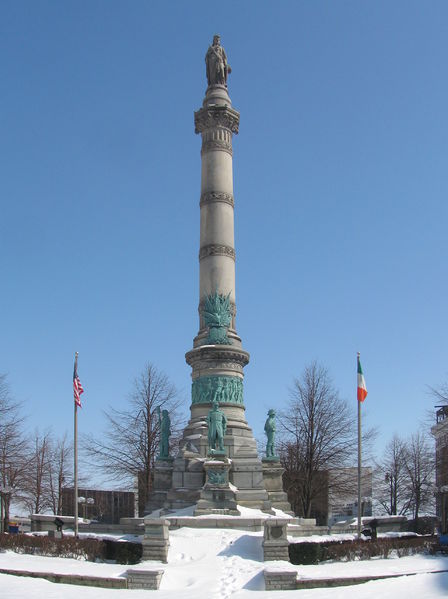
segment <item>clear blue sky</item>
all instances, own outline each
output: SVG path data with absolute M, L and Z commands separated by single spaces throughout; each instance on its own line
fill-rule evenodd
M 241 112 L 240 134 L 234 139 L 234 168 L 237 268 L 237 328 L 252 359 L 245 371 L 245 399 L 248 421 L 260 439 L 268 407 L 284 407 L 292 381 L 313 358 L 327 366 L 343 398 L 356 402 L 356 352 L 360 350 L 369 394 L 364 406 L 369 424 L 381 427 L 379 449 L 395 432 L 406 435 L 414 431 L 432 403 L 425 388 L 447 379 L 447 323 L 448 2 L 384 1 L 197 2 L 4 0 L 1 4 L 0 187 L 1 334 L 0 372 L 7 372 L 14 396 L 24 402 L 30 425 L 72 431 L 72 355 L 79 350 L 79 374 L 86 391 L 79 429 L 99 432 L 104 429 L 103 408 L 124 406 L 134 378 L 149 360 L 173 380 L 189 407 L 190 369 L 183 360 L 197 331 L 200 161 L 200 138 L 194 135 L 193 112 L 200 107 L 206 89 L 204 55 L 214 33 L 220 33 L 232 70 L 228 88 L 235 108 Z

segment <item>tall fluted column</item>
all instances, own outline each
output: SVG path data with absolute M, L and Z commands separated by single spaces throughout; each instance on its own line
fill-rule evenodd
M 201 216 L 200 227 L 200 244 L 199 311 L 200 317 L 199 338 L 204 337 L 206 324 L 202 317 L 204 298 L 216 293 L 229 297 L 232 318 L 228 333 L 234 341 L 240 342 L 235 333 L 235 259 L 234 236 L 234 213 L 232 147 L 232 135 L 238 133 L 239 113 L 230 106 L 230 99 L 224 86 L 216 86 L 208 89 L 203 108 L 195 113 L 195 132 L 202 135 L 201 159 L 202 165 L 200 209 Z
M 249 362 L 249 355 L 241 348 L 241 341 L 236 332 L 235 318 L 236 312 L 235 279 L 234 216 L 232 138 L 238 132 L 239 113 L 232 108 L 226 85 L 215 84 L 208 87 L 202 108 L 195 113 L 195 132 L 201 134 L 202 140 L 201 154 L 200 237 L 199 260 L 200 265 L 199 288 L 199 331 L 193 343 L 194 349 L 186 354 L 186 360 L 193 367 L 192 404 L 211 404 L 214 399 L 218 400 L 221 406 L 232 405 L 243 409 L 243 367 Z

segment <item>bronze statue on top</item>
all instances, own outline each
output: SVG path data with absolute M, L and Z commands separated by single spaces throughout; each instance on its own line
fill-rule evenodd
M 216 85 L 223 85 L 227 87 L 227 79 L 228 75 L 231 71 L 231 67 L 227 62 L 227 57 L 224 49 L 220 44 L 220 36 L 215 34 L 212 45 L 208 49 L 205 59 L 206 65 L 206 73 L 208 84 L 209 86 Z

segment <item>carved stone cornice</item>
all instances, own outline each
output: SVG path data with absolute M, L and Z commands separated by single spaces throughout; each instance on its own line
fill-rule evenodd
M 240 349 L 236 349 L 231 346 L 214 346 L 208 345 L 198 347 L 191 350 L 185 354 L 186 361 L 191 367 L 201 364 L 203 368 L 207 368 L 207 363 L 214 363 L 218 362 L 223 364 L 230 362 L 241 365 L 243 367 L 249 363 L 249 353 Z
M 238 132 L 240 115 L 237 111 L 227 106 L 217 106 L 213 107 L 202 108 L 194 114 L 195 128 L 195 133 L 201 133 L 209 129 L 217 127 L 222 127 L 227 129 L 233 133 L 237 134 Z
M 230 154 L 230 155 L 234 155 L 233 154 L 232 144 L 224 140 L 215 140 L 203 141 L 201 149 L 201 155 L 208 152 L 213 151 L 224 151 Z
M 223 192 L 218 192 L 212 191 L 210 192 L 206 192 L 201 195 L 200 202 L 200 206 L 201 206 L 216 202 L 223 202 L 228 204 L 234 208 L 234 198 L 232 194 Z
M 235 261 L 235 251 L 232 247 L 225 245 L 214 244 L 210 244 L 201 247 L 199 253 L 199 261 L 206 257 L 220 255 L 229 257 Z

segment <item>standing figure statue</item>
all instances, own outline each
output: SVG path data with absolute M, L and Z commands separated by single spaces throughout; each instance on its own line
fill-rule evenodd
M 228 65 L 225 50 L 220 44 L 220 35 L 215 35 L 211 46 L 209 47 L 205 57 L 206 67 L 206 73 L 208 84 L 209 86 L 218 84 L 227 86 L 227 79 L 228 75 L 231 71 L 230 65 Z
M 160 431 L 159 456 L 157 456 L 161 459 L 169 458 L 169 438 L 171 433 L 170 426 L 171 424 L 168 412 L 165 408 L 161 413 L 160 406 L 156 408 L 158 414 Z
M 227 420 L 225 415 L 219 408 L 219 404 L 217 401 L 213 401 L 212 408 L 207 415 L 208 433 L 208 441 L 209 449 L 212 453 L 215 449 L 219 449 L 222 453 L 224 450 L 224 435 L 226 434 Z
M 267 436 L 266 455 L 267 458 L 271 458 L 275 457 L 274 448 L 275 433 L 276 429 L 275 416 L 275 410 L 271 409 L 268 412 L 268 417 L 265 423 L 264 430 Z

